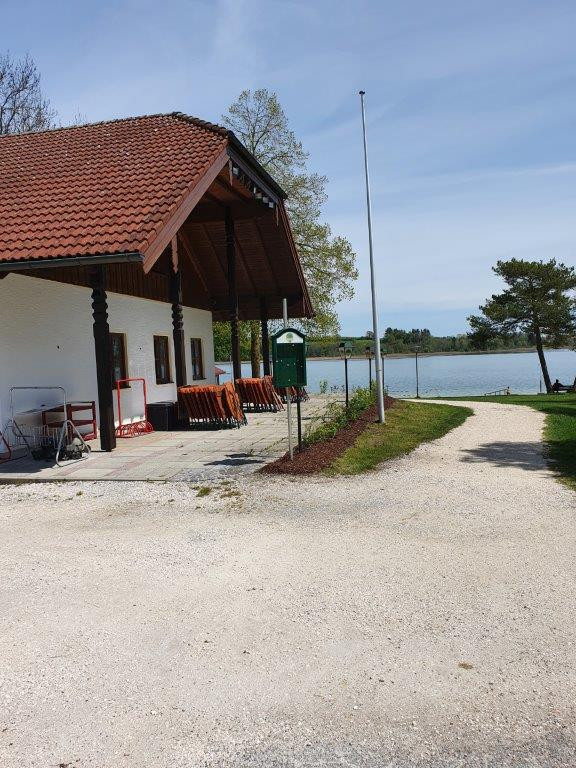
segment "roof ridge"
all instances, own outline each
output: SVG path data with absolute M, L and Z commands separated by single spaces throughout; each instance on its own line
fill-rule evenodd
M 207 121 L 178 111 L 175 111 L 162 116 L 172 116 L 198 126 L 199 127 L 207 129 L 226 137 L 229 136 L 230 132 L 227 128 L 218 124 Z
M 37 131 L 33 130 L 18 133 L 0 134 L 0 140 L 17 137 L 76 130 L 84 128 L 92 127 L 157 118 L 162 118 L 171 117 L 213 132 L 225 137 L 229 135 L 229 130 L 217 124 L 206 121 L 179 111 L 173 111 L 165 113 L 157 113 L 104 120 L 64 126 L 58 126 Z

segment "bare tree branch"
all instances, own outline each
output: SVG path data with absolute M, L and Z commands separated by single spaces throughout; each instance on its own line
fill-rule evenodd
M 53 127 L 56 113 L 52 108 L 48 100 L 44 98 L 40 86 L 40 75 L 33 60 L 27 55 L 24 59 L 15 60 L 8 53 L 0 55 L 0 135 L 37 131 Z

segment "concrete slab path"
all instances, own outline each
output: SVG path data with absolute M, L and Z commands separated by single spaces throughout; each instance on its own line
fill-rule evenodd
M 576 764 L 576 507 L 574 494 L 554 480 L 545 463 L 541 445 L 542 414 L 516 406 L 474 403 L 475 415 L 451 433 L 368 475 L 345 480 L 252 476 L 215 484 L 203 498 L 189 483 L 80 483 L 0 488 L 0 765 L 4 768 L 63 766 L 106 768 L 320 768 L 570 768 Z
M 247 413 L 248 424 L 237 429 L 197 430 L 186 432 L 157 432 L 135 438 L 119 439 L 115 451 L 106 454 L 100 451 L 98 441 L 91 441 L 92 452 L 87 460 L 67 462 L 60 467 L 26 457 L 0 464 L 0 483 L 5 482 L 72 480 L 158 481 L 177 480 L 200 481 L 250 472 L 287 452 L 287 411 L 275 413 Z M 329 397 L 313 395 L 302 406 L 303 429 L 325 410 Z M 296 440 L 296 409 L 293 405 L 294 421 L 294 437 Z

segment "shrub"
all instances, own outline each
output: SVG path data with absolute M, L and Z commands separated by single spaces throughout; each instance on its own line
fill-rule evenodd
M 340 402 L 331 402 L 322 417 L 312 423 L 304 438 L 304 444 L 309 445 L 334 437 L 345 426 L 359 417 L 361 413 L 375 403 L 376 392 L 372 390 L 359 388 L 350 396 L 348 408 Z

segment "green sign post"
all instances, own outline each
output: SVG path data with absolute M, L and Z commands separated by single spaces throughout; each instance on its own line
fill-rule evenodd
M 307 385 L 306 358 L 306 336 L 298 330 L 293 328 L 285 328 L 272 336 L 273 381 L 275 386 L 282 387 L 302 387 Z
M 307 385 L 306 353 L 306 335 L 294 328 L 286 327 L 272 336 L 273 383 L 277 387 L 287 388 L 294 387 L 299 388 Z M 299 450 L 302 449 L 301 414 L 301 399 L 298 395 L 296 399 L 298 423 L 298 440 Z M 286 397 L 289 426 L 290 431 L 290 419 L 291 397 L 289 389 L 286 390 Z

